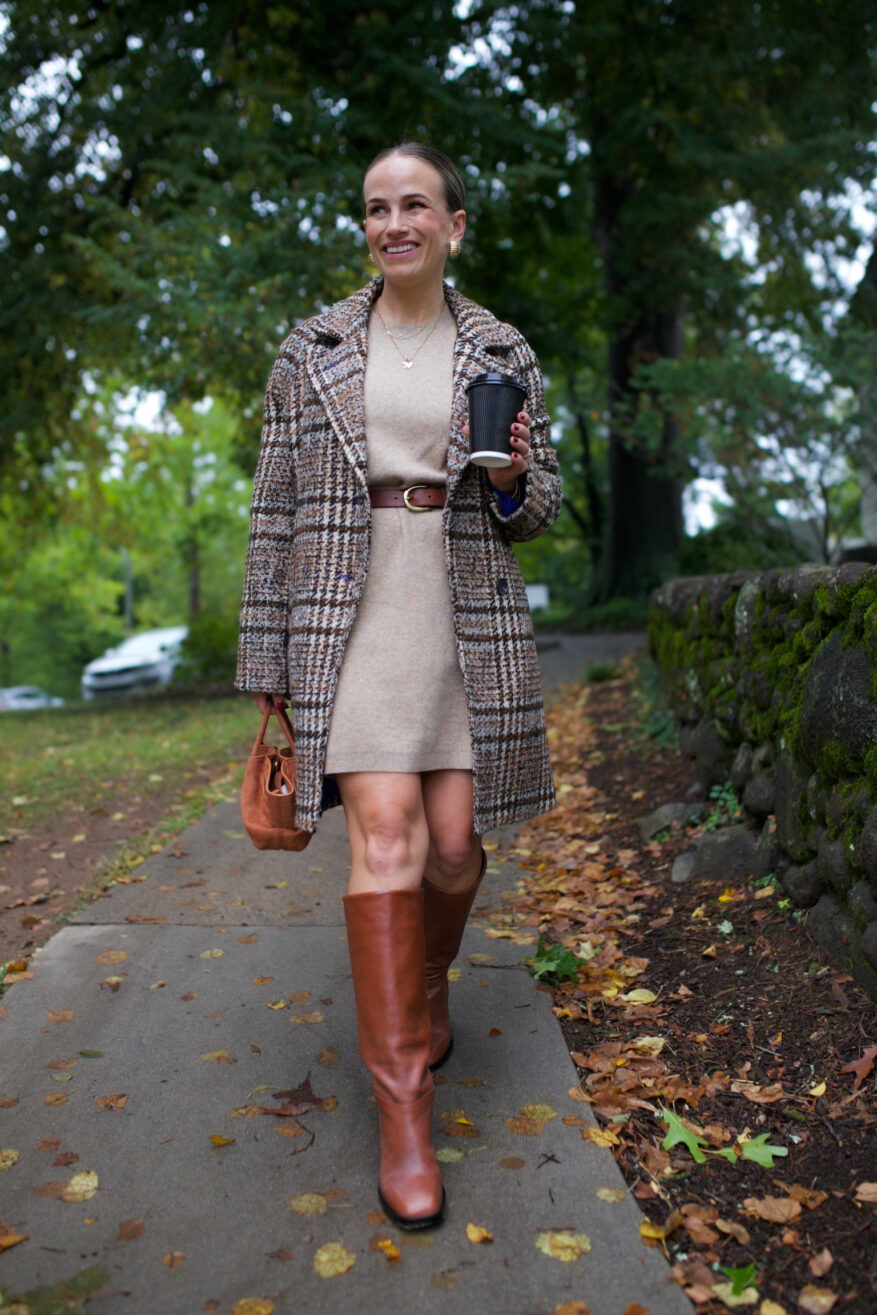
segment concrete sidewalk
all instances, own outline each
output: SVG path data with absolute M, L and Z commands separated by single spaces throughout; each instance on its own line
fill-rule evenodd
M 659 1251 L 644 1247 L 638 1233 L 641 1218 L 608 1151 L 595 1147 L 562 1118 L 587 1118 L 587 1107 L 567 1095 L 577 1079 L 546 991 L 534 984 L 521 962 L 533 947 L 487 936 L 490 906 L 517 881 L 512 834 L 500 834 L 461 954 L 452 992 L 456 1050 L 438 1077 L 435 1130 L 449 1202 L 445 1223 L 429 1234 L 404 1234 L 381 1219 L 376 1197 L 377 1129 L 369 1082 L 359 1059 L 341 901 L 349 866 L 342 814 L 328 813 L 311 847 L 299 855 L 259 854 L 248 845 L 234 801 L 220 805 L 135 872 L 139 879 L 96 901 L 34 959 L 34 977 L 11 988 L 1 1029 L 0 1145 L 19 1156 L 0 1176 L 0 1225 L 29 1237 L 0 1255 L 0 1285 L 6 1304 L 44 1286 L 94 1296 L 82 1310 L 138 1315 L 378 1312 L 395 1305 L 400 1311 L 548 1315 L 564 1303 L 585 1302 L 594 1315 L 623 1315 L 634 1302 L 656 1315 L 680 1315 L 691 1310 Z M 493 1243 L 472 1243 L 465 1232 L 470 1221 L 493 1234 Z M 44 1299 L 39 1311 L 75 1310 Z M 554 668 L 563 671 L 563 653 L 552 649 Z

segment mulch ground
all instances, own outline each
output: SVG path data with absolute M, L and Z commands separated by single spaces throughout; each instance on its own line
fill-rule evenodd
M 589 1104 L 601 1128 L 582 1126 L 583 1137 L 610 1146 L 644 1214 L 643 1244 L 664 1247 L 685 1290 L 702 1313 L 749 1305 L 766 1315 L 804 1311 L 811 1315 L 872 1315 L 877 1308 L 876 1006 L 845 973 L 828 963 L 778 889 L 737 882 L 669 882 L 674 856 L 691 847 L 702 827 L 678 826 L 656 842 L 645 842 L 637 821 L 660 804 L 695 799 L 694 773 L 674 747 L 662 747 L 646 731 L 668 725 L 646 701 L 638 668 L 626 663 L 618 679 L 572 688 L 548 712 L 560 807 L 525 827 L 519 841 L 529 873 L 504 920 L 506 935 L 537 928 L 545 951 L 577 953 L 574 977 L 555 984 L 555 1009 L 581 1077 L 571 1096 Z

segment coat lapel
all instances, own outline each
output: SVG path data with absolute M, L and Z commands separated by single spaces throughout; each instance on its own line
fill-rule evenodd
M 308 374 L 321 401 L 328 419 L 363 487 L 367 487 L 367 462 L 364 395 L 367 348 L 368 317 L 372 303 L 379 290 L 379 281 L 375 280 L 351 297 L 329 308 L 325 313 L 310 320 L 307 326 L 313 339 L 307 357 Z

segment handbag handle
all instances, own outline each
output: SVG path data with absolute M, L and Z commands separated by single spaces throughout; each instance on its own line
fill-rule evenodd
M 264 737 L 270 717 L 273 711 L 279 720 L 291 750 L 295 753 L 295 747 L 293 729 L 285 710 L 269 703 L 265 710 L 253 750 L 254 755 L 264 741 Z

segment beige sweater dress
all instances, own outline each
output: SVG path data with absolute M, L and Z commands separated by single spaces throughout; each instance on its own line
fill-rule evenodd
M 331 721 L 325 769 L 327 773 L 365 771 L 418 772 L 447 768 L 472 769 L 472 753 L 466 698 L 456 647 L 451 599 L 442 536 L 442 511 L 412 512 L 404 508 L 371 508 L 372 534 L 367 579 L 341 667 Z M 368 476 L 370 488 L 404 488 L 414 484 L 445 485 L 452 398 L 452 369 L 456 324 L 448 309 L 426 341 L 423 332 L 393 333 L 405 357 L 417 356 L 409 370 L 374 313 L 370 318 L 365 388 Z

